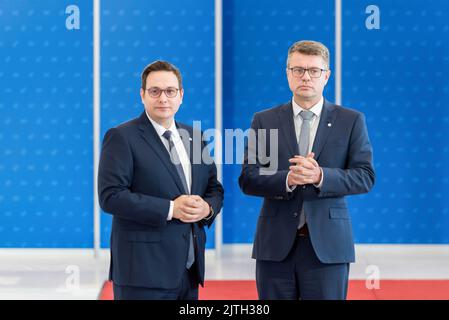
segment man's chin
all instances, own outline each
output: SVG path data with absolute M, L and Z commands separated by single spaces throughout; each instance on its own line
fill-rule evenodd
M 173 117 L 171 114 L 169 115 L 157 113 L 158 114 L 153 114 L 151 117 L 153 120 L 160 124 L 169 122 L 170 121 L 174 118 Z
M 313 100 L 315 99 L 315 95 L 311 94 L 302 94 L 304 93 L 298 95 L 298 96 L 301 100 L 308 101 Z
M 157 117 L 162 120 L 168 120 L 172 118 L 174 113 L 166 111 L 168 112 L 158 112 Z

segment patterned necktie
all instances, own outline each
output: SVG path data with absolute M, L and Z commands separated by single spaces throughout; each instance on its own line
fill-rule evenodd
M 313 111 L 306 110 L 302 110 L 299 114 L 303 120 L 302 123 L 299 138 L 299 155 L 306 157 L 309 152 L 310 130 L 310 122 L 314 115 Z M 306 221 L 304 210 L 302 207 L 299 220 L 299 224 L 298 229 L 299 229 L 305 225 Z
M 308 111 L 301 111 L 299 114 L 303 120 L 302 122 L 301 129 L 299 137 L 299 155 L 306 157 L 308 153 L 309 148 L 310 134 L 310 124 L 312 117 L 313 119 L 314 114 L 312 111 L 306 110 Z

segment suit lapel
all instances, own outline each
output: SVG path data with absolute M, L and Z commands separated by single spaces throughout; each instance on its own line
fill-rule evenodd
M 315 159 L 318 159 L 322 150 L 331 131 L 332 131 L 337 114 L 336 110 L 335 105 L 330 103 L 326 100 L 324 100 L 323 108 L 314 142 L 313 146 L 312 151 L 315 155 Z
M 181 180 L 177 172 L 175 167 L 172 163 L 168 152 L 150 121 L 148 119 L 144 111 L 140 117 L 140 123 L 139 128 L 141 132 L 141 136 L 154 151 L 159 158 L 160 158 L 161 162 L 166 168 L 172 177 L 176 184 L 179 190 L 183 195 L 184 191 L 184 188 Z
M 280 125 L 278 127 L 282 128 L 282 131 L 284 135 L 285 140 L 287 144 L 291 154 L 291 156 L 299 154 L 299 150 L 294 123 L 293 114 L 293 107 L 291 102 L 290 102 L 281 107 L 281 111 L 279 113 L 279 121 Z

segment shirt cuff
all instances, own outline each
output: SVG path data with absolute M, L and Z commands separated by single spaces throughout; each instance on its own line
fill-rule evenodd
M 174 202 L 175 201 L 170 201 L 170 206 L 167 218 L 167 222 L 168 221 L 172 220 L 173 216 Z
M 293 192 L 295 190 L 296 186 L 297 185 L 295 185 L 291 187 L 289 187 L 288 182 L 288 177 L 290 173 L 290 171 L 287 175 L 286 180 L 286 191 L 289 192 Z
M 321 188 L 323 183 L 324 175 L 322 168 L 320 166 L 321 174 L 321 179 L 319 183 L 320 184 L 314 184 L 315 187 L 319 189 Z

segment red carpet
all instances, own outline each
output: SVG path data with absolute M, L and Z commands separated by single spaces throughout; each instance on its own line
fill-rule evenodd
M 370 290 L 366 288 L 364 280 L 352 280 L 349 282 L 348 297 L 349 300 L 449 300 L 449 280 L 384 280 L 380 281 L 380 288 Z M 253 300 L 257 299 L 257 295 L 255 281 L 251 280 L 210 280 L 205 283 L 205 288 L 200 288 L 199 297 L 200 300 Z M 109 300 L 113 299 L 113 291 L 111 282 L 105 282 L 103 287 L 99 296 L 99 300 Z

